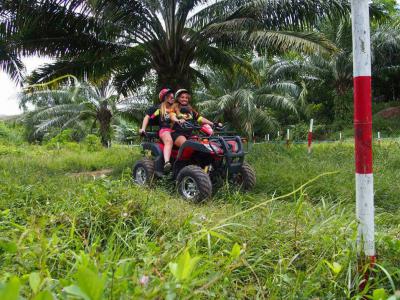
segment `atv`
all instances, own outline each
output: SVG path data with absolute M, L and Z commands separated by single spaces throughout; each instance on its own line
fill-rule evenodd
M 256 180 L 256 176 L 254 171 L 250 165 L 244 161 L 245 153 L 243 145 L 243 140 L 239 136 L 215 134 L 209 125 L 198 126 L 188 122 L 186 122 L 181 126 L 191 132 L 199 133 L 191 136 L 179 149 L 175 147 L 172 149 L 171 158 L 172 168 L 170 177 L 175 180 L 178 192 L 184 199 L 196 202 L 201 202 L 211 197 L 212 193 L 216 191 L 226 180 L 246 191 L 250 190 L 255 186 Z M 163 154 L 163 143 L 159 140 L 157 132 L 148 132 L 144 134 L 144 140 L 141 145 L 143 149 L 144 158 L 136 162 L 133 168 L 132 176 L 135 183 L 142 186 L 151 185 L 153 181 L 166 175 L 163 170 L 164 163 Z M 223 133 L 224 128 L 217 128 L 219 133 Z

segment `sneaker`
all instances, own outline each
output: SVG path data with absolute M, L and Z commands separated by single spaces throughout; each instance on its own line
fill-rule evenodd
M 166 173 L 170 171 L 172 167 L 171 163 L 168 161 L 164 164 L 164 172 Z

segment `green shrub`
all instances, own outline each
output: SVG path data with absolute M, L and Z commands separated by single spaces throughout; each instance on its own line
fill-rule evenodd
M 23 152 L 21 150 L 16 148 L 15 146 L 11 145 L 1 145 L 0 143 L 0 156 L 3 155 L 18 154 Z
M 84 140 L 84 143 L 86 147 L 87 151 L 92 152 L 98 151 L 102 149 L 103 148 L 99 137 L 95 135 L 91 134 L 90 134 L 86 136 Z
M 396 137 L 400 136 L 400 120 L 398 117 L 392 118 L 388 118 L 378 117 L 378 116 L 374 118 L 373 123 L 373 128 L 375 133 L 379 131 L 380 132 L 382 137 Z
M 63 146 L 64 146 L 68 143 L 73 142 L 72 136 L 73 134 L 73 130 L 69 129 L 66 129 L 52 138 L 46 143 L 46 147 L 49 149 L 59 149 Z
M 303 141 L 307 139 L 307 135 L 308 133 L 309 127 L 307 124 L 303 123 L 299 123 L 291 127 L 291 132 L 290 130 L 291 136 L 291 140 L 298 141 Z
M 0 142 L 10 144 L 21 144 L 23 141 L 23 128 L 14 123 L 10 123 L 0 122 Z

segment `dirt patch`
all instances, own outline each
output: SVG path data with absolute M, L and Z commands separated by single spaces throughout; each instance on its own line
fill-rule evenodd
M 97 178 L 106 176 L 112 173 L 113 169 L 101 169 L 103 170 L 90 171 L 84 172 L 70 173 L 67 175 L 75 177 L 84 176 L 94 177 L 92 178 L 96 179 Z
M 382 110 L 376 114 L 376 116 L 381 117 L 387 119 L 393 118 L 400 117 L 400 106 L 396 107 L 390 107 L 383 110 Z

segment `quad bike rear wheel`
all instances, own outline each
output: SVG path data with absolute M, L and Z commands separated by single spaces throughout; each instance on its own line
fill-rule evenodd
M 234 175 L 233 180 L 234 183 L 241 186 L 241 187 L 244 191 L 248 191 L 253 189 L 256 183 L 256 176 L 255 172 L 251 166 L 246 162 L 244 162 L 240 169 L 238 173 Z
M 205 200 L 211 196 L 212 192 L 212 184 L 209 176 L 204 170 L 197 166 L 193 165 L 189 165 L 181 169 L 177 177 L 177 188 L 180 195 L 187 200 L 189 200 L 197 203 Z
M 137 184 L 141 186 L 150 185 L 152 182 L 155 176 L 155 172 L 154 161 L 150 159 L 144 158 L 135 163 L 132 174 L 133 181 Z

